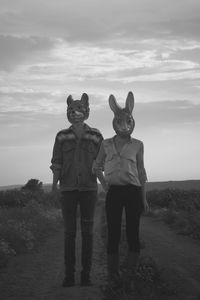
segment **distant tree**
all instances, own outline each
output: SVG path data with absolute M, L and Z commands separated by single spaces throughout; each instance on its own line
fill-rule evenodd
M 20 189 L 25 190 L 31 191 L 33 192 L 38 191 L 42 191 L 43 185 L 43 183 L 37 179 L 31 179 Z

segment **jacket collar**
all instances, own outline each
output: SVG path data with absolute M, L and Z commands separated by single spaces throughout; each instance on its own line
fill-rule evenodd
M 85 123 L 84 124 L 84 131 L 87 132 L 91 132 L 92 130 L 92 128 L 88 125 Z M 69 130 L 73 131 L 74 132 L 73 126 L 72 124 L 69 128 Z

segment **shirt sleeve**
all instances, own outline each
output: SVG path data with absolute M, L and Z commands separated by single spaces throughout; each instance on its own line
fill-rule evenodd
M 101 143 L 100 149 L 96 158 L 96 160 L 94 160 L 92 170 L 93 168 L 93 172 L 95 172 L 99 170 L 102 171 L 104 170 L 105 157 L 106 155 L 105 153 L 103 141 Z
M 97 156 L 100 150 L 100 146 L 101 147 L 103 140 L 103 138 L 102 133 L 99 138 L 97 149 Z
M 52 156 L 50 169 L 51 169 L 54 174 L 55 171 L 59 171 L 62 167 L 62 152 L 61 143 L 58 138 L 58 136 L 57 134 L 55 141 L 53 149 L 53 154 Z
M 139 150 L 137 154 L 137 166 L 139 179 L 141 184 L 144 184 L 147 180 L 147 176 L 146 171 L 144 165 L 144 146 L 142 142 Z

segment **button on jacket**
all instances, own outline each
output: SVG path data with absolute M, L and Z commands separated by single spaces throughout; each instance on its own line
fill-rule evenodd
M 132 137 L 129 142 L 125 144 L 120 153 L 117 152 L 114 141 L 114 138 L 110 138 L 102 141 L 99 153 L 95 162 L 94 168 L 104 170 L 105 179 L 109 185 L 123 185 L 130 184 L 140 186 L 147 180 L 146 172 L 144 167 L 143 154 L 143 142 Z
M 96 129 L 90 127 L 86 124 L 84 124 L 84 132 L 83 136 L 79 140 L 73 129 L 72 125 L 67 129 L 61 130 L 56 136 L 53 151 L 53 155 L 51 161 L 52 165 L 50 167 L 52 171 L 59 170 L 60 172 L 60 179 L 59 177 L 61 191 L 67 191 L 78 190 L 82 191 L 97 190 L 97 180 L 96 176 L 92 171 L 92 167 L 93 163 L 97 156 L 103 138 L 100 132 Z

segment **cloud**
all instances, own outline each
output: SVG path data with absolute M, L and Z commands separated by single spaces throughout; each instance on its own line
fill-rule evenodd
M 0 144 L 3 146 L 9 145 L 28 144 L 36 143 L 41 144 L 48 142 L 53 139 L 57 131 L 70 125 L 66 117 L 66 101 L 60 98 L 55 99 L 49 97 L 49 103 L 41 101 L 36 101 L 36 96 L 32 95 L 32 101 L 18 100 L 6 106 L 6 104 L 1 106 L 0 122 L 1 130 L 1 140 Z M 137 102 L 133 111 L 133 115 L 136 121 L 136 129 L 146 131 L 179 128 L 188 128 L 200 123 L 199 119 L 200 111 L 200 104 L 195 104 L 188 100 L 178 100 L 176 101 L 170 101 L 142 102 Z M 108 103 L 108 93 L 106 97 L 102 94 L 100 99 L 97 95 L 89 94 L 91 111 L 90 116 L 87 122 L 93 127 L 99 128 L 105 135 L 110 135 L 112 131 L 112 124 L 113 114 L 110 109 Z M 119 103 L 124 107 L 125 99 L 116 95 L 115 95 Z
M 66 77 L 71 80 L 86 81 L 102 80 L 107 81 L 122 81 L 126 82 L 139 81 L 147 81 L 180 79 L 191 78 L 199 78 L 199 63 L 189 59 L 190 58 L 184 59 L 184 53 L 180 59 L 177 56 L 176 60 L 173 56 L 176 56 L 176 51 L 181 52 L 182 46 L 180 42 L 175 44 L 173 40 L 163 45 L 162 41 L 158 41 L 149 39 L 141 43 L 130 44 L 126 43 L 126 48 L 103 47 L 81 46 L 82 45 L 73 46 L 63 41 L 59 42 L 52 52 L 54 63 L 49 65 L 52 71 Z M 191 52 L 191 43 L 185 43 L 183 50 L 187 57 L 187 51 Z M 200 45 L 196 43 L 196 48 L 200 47 Z
M 59 93 L 49 92 L 37 92 L 33 90 L 28 91 L 24 90 L 20 91 L 13 90 L 5 92 L 0 92 L 0 98 L 1 100 L 0 105 L 0 109 L 1 113 L 17 113 L 17 112 L 21 113 L 38 114 L 36 113 L 53 114 L 60 114 L 63 110 L 63 109 L 66 104 L 64 96 Z
M 199 116 L 200 114 L 200 104 L 196 104 L 188 100 L 179 100 L 175 101 L 167 101 L 157 102 L 141 103 L 137 103 L 134 113 L 135 117 L 139 124 L 138 127 L 149 129 L 154 129 L 160 130 L 161 128 L 170 129 L 170 130 L 174 128 L 185 129 L 195 125 L 200 124 Z
M 9 71 L 15 69 L 15 67 L 23 63 L 32 62 L 36 57 L 39 61 L 42 53 L 46 52 L 46 55 L 51 50 L 54 45 L 54 43 L 51 39 L 42 37 L 36 37 L 14 36 L 0 35 L 0 69 L 2 70 Z
M 196 0 L 181 0 L 176 1 L 170 0 L 166 3 L 166 1 L 156 0 L 152 1 L 146 0 L 137 1 L 127 0 L 122 1 L 120 0 L 101 1 L 97 0 L 76 0 L 72 1 L 60 0 L 55 2 L 54 0 L 43 0 L 42 3 L 38 0 L 33 1 L 21 0 L 8 2 L 1 0 L 1 12 L 0 31 L 8 34 L 20 32 L 27 35 L 38 35 L 64 38 L 68 41 L 75 42 L 101 42 L 129 37 L 130 39 L 159 38 L 183 37 L 199 39 L 199 25 L 200 3 Z

